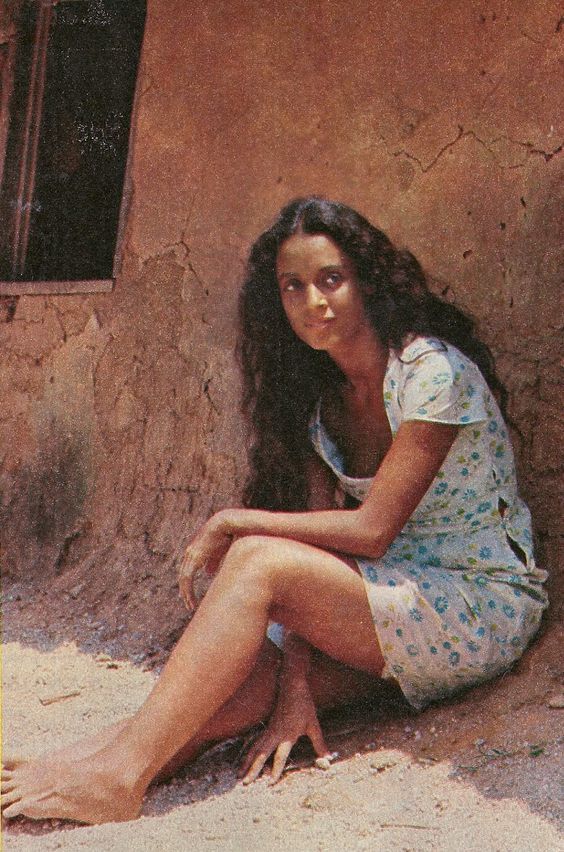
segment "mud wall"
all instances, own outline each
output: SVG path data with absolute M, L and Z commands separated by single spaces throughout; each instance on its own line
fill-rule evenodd
M 113 293 L 93 296 L 30 296 L 2 303 L 0 421 L 3 556 L 5 576 L 54 596 L 71 593 L 80 608 L 131 625 L 140 602 L 154 602 L 156 633 L 180 619 L 180 605 L 170 603 L 176 555 L 191 530 L 214 509 L 236 501 L 244 473 L 244 440 L 237 414 L 238 382 L 232 358 L 236 296 L 247 246 L 287 199 L 313 191 L 351 203 L 418 255 L 438 291 L 473 313 L 498 358 L 500 372 L 510 391 L 522 487 L 534 511 L 541 559 L 556 566 L 559 427 L 558 365 L 559 205 L 562 129 L 557 127 L 558 51 L 563 29 L 556 2 L 454 0 L 448 3 L 358 0 L 342 3 L 286 0 L 231 2 L 150 0 L 140 75 L 132 164 L 132 202 L 127 222 L 122 266 Z

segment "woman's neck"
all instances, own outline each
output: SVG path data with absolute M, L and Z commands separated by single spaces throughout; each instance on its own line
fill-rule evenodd
M 371 327 L 356 336 L 353 341 L 349 340 L 343 346 L 328 353 L 344 375 L 350 390 L 354 393 L 360 393 L 369 388 L 374 388 L 377 382 L 382 381 L 387 365 L 390 351 L 381 343 Z

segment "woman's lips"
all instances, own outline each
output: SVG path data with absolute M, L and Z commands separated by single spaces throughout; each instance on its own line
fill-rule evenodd
M 306 321 L 305 326 L 308 328 L 314 328 L 321 329 L 326 327 L 332 322 L 334 318 L 326 318 L 328 319 L 310 320 Z

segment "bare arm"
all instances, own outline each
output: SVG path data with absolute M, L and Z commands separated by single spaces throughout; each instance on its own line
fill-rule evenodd
M 213 516 L 198 533 L 186 550 L 179 572 L 179 590 L 189 606 L 194 606 L 192 579 L 196 571 L 207 567 L 211 574 L 216 570 L 234 538 L 250 535 L 269 535 L 296 540 L 322 548 L 361 557 L 376 558 L 382 556 L 408 520 L 433 480 L 455 439 L 459 427 L 422 421 L 409 421 L 402 424 L 374 479 L 371 489 L 364 503 L 355 509 L 318 508 L 329 493 L 330 483 L 327 473 L 316 472 L 313 486 L 314 510 L 305 512 L 275 512 L 251 509 L 225 509 Z
M 409 518 L 426 492 L 445 458 L 458 432 L 459 427 L 420 421 L 408 421 L 401 426 L 375 477 L 370 492 L 363 504 L 354 510 L 330 509 L 296 513 L 274 512 L 259 510 L 229 509 L 218 513 L 216 522 L 224 533 L 237 537 L 252 534 L 273 535 L 297 540 L 324 548 L 360 556 L 375 558 L 382 556 Z

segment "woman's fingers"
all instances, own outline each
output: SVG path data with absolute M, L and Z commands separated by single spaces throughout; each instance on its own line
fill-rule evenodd
M 278 782 L 284 771 L 290 753 L 294 744 L 292 741 L 286 741 L 281 743 L 276 750 L 273 763 L 270 783 L 274 784 Z
M 181 596 L 187 609 L 190 610 L 194 609 L 194 605 L 192 597 L 190 593 L 190 584 L 185 582 L 181 588 Z
M 244 756 L 240 763 L 238 770 L 238 775 L 240 778 L 246 775 L 256 758 L 264 752 L 270 754 L 271 752 L 267 750 L 265 743 L 267 742 L 264 732 L 261 736 L 251 736 L 244 745 L 243 750 Z
M 309 738 L 318 757 L 324 757 L 329 755 L 330 753 L 323 736 L 319 722 L 316 717 L 307 728 L 307 735 Z
M 246 786 L 258 778 L 270 756 L 274 754 L 270 783 L 274 784 L 278 782 L 284 772 L 289 756 L 294 745 L 301 734 L 308 736 L 318 757 L 329 757 L 329 751 L 325 742 L 317 717 L 310 718 L 305 729 L 295 729 L 291 734 L 287 727 L 285 732 L 282 727 L 273 726 L 272 730 L 266 731 L 250 748 L 241 764 L 238 775 Z
M 243 784 L 247 785 L 253 782 L 261 773 L 267 760 L 272 752 L 272 749 L 265 749 L 258 754 L 243 778 Z
M 186 554 L 181 565 L 179 572 L 179 578 L 178 582 L 180 594 L 184 601 L 188 609 L 194 609 L 195 605 L 195 601 L 193 589 L 193 580 L 196 568 L 194 561 Z
M 192 608 L 191 595 L 191 584 L 188 577 L 183 576 L 178 579 L 179 591 L 180 595 L 184 602 L 187 608 Z
M 249 749 L 242 760 L 237 771 L 238 778 L 243 778 L 246 774 L 250 768 L 255 758 L 255 751 L 254 747 Z

